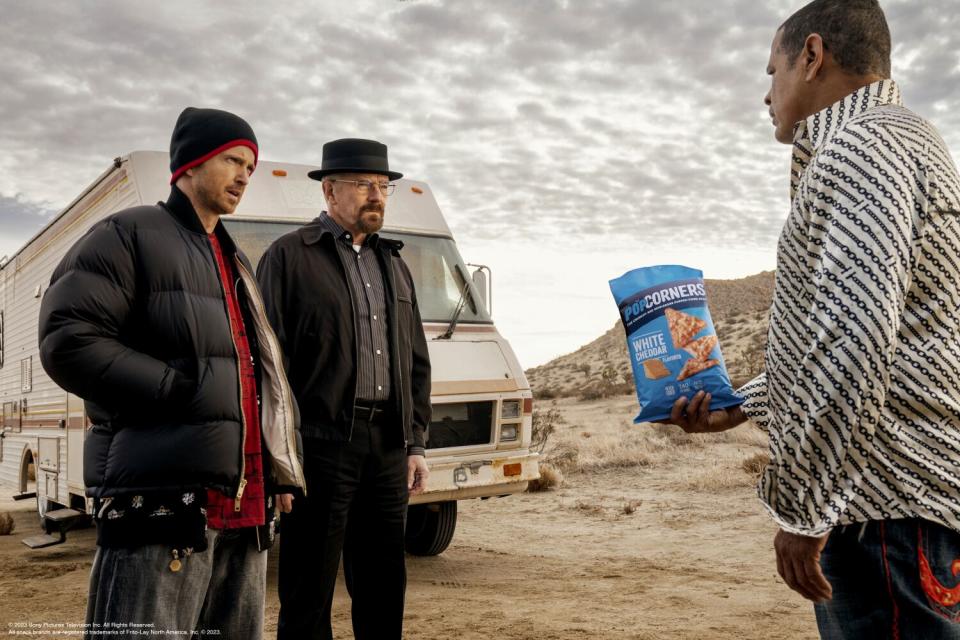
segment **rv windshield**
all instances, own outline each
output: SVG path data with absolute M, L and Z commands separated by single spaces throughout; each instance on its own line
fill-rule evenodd
M 468 288 L 464 308 L 459 318 L 460 323 L 491 323 L 490 318 L 473 283 L 469 279 L 469 272 L 462 260 L 454 242 L 446 238 L 387 232 L 382 236 L 402 241 L 404 245 L 401 254 L 413 276 L 421 315 L 424 322 L 449 322 L 455 311 L 465 284 Z M 300 227 L 300 223 L 223 219 L 224 224 L 233 238 L 248 257 L 255 268 L 268 246 L 279 237 Z

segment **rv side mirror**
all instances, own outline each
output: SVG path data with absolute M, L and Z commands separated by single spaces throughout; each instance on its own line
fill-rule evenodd
M 480 265 L 469 265 L 478 267 L 473 272 L 471 277 L 474 285 L 481 297 L 483 306 L 487 309 L 488 314 L 492 314 L 492 278 L 488 267 Z

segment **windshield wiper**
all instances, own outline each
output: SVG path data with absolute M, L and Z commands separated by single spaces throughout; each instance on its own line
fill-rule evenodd
M 465 277 L 458 264 L 455 267 L 457 272 L 464 281 L 457 304 L 446 329 L 441 335 L 437 336 L 434 340 L 450 339 L 454 332 L 459 319 L 466 305 L 467 297 L 471 281 Z M 470 294 L 471 308 L 476 310 L 476 303 L 473 299 L 472 293 Z

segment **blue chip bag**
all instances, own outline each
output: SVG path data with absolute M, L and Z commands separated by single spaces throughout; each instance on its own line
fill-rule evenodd
M 678 265 L 662 265 L 636 269 L 608 282 L 618 307 L 626 334 L 640 409 L 634 423 L 662 420 L 669 417 L 674 403 L 681 395 L 690 398 L 702 389 L 712 395 L 711 410 L 740 405 L 744 400 L 733 389 L 721 355 L 717 337 L 707 305 L 702 271 Z

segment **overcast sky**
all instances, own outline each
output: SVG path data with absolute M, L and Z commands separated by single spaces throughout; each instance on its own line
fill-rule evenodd
M 362 0 L 352 3 L 307 1 L 205 3 L 178 0 L 162 2 L 3 2 L 0 44 L 0 256 L 12 253 L 108 166 L 110 159 L 136 149 L 167 149 L 173 124 L 184 106 L 222 107 L 248 118 L 258 135 L 262 159 L 319 164 L 322 143 L 338 137 L 370 137 L 387 143 L 393 167 L 432 186 L 468 262 L 488 263 L 494 270 L 495 319 L 527 368 L 572 350 L 608 329 L 618 317 L 606 281 L 633 267 L 668 262 L 703 268 L 708 277 L 738 277 L 773 267 L 776 237 L 788 210 L 788 147 L 775 144 L 763 99 L 769 82 L 765 70 L 772 34 L 785 17 L 805 3 L 792 0 Z M 894 72 L 909 107 L 932 120 L 956 154 L 960 148 L 960 17 L 956 0 L 884 0 L 894 42 Z

